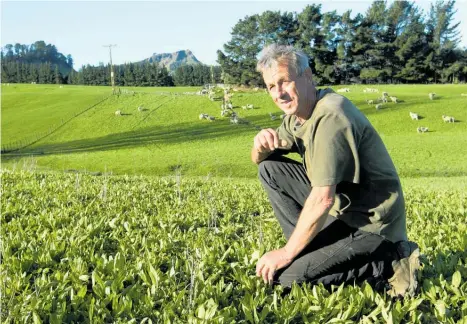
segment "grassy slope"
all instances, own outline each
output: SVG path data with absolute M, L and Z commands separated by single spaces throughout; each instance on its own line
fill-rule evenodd
M 62 120 L 66 120 L 75 114 L 84 110 L 102 99 L 109 94 L 108 88 L 104 87 L 81 87 L 65 86 L 61 88 L 57 85 L 20 85 L 12 84 L 9 86 L 2 85 L 1 103 L 2 113 L 1 133 L 2 137 L 2 144 L 26 139 L 32 135 L 44 132 L 60 124 Z
M 64 127 L 32 146 L 20 151 L 21 155 L 3 155 L 3 163 L 12 166 L 31 153 L 44 153 L 33 157 L 39 168 L 52 169 L 82 169 L 120 173 L 159 175 L 173 174 L 174 170 L 180 167 L 183 174 L 194 176 L 214 175 L 252 178 L 256 176 L 256 168 L 249 160 L 249 151 L 258 127 L 278 127 L 280 120 L 271 121 L 268 112 L 281 114 L 268 95 L 263 92 L 253 93 L 236 93 L 232 99 L 240 116 L 249 121 L 249 125 L 231 125 L 226 117 L 211 123 L 197 119 L 199 113 L 206 113 L 218 117 L 220 102 L 211 102 L 206 97 L 183 95 L 183 92 L 199 90 L 197 88 L 132 88 L 144 92 L 131 96 L 113 97 L 72 120 Z M 467 153 L 467 100 L 459 94 L 467 92 L 467 85 L 444 85 L 438 86 L 408 85 L 404 86 L 377 86 L 382 91 L 386 91 L 404 101 L 398 104 L 386 104 L 380 112 L 365 103 L 365 99 L 376 99 L 377 94 L 366 94 L 362 92 L 363 86 L 351 86 L 351 92 L 346 94 L 367 116 L 381 135 L 402 177 L 435 176 L 458 176 L 467 174 L 467 165 L 461 157 Z M 33 86 L 21 85 L 14 89 L 4 89 L 2 128 L 3 142 L 14 140 L 16 134 L 26 134 L 25 119 L 47 128 L 50 122 L 49 116 L 64 114 L 71 115 L 76 108 L 88 105 L 102 97 L 102 91 L 109 91 L 102 87 L 69 87 L 32 93 L 35 101 L 25 101 L 24 93 L 32 92 Z M 49 111 L 52 100 L 47 92 L 56 93 L 63 90 L 67 91 L 68 104 L 55 108 L 53 114 L 27 114 L 35 107 L 40 106 Z M 444 124 L 441 119 L 441 114 L 453 115 L 460 121 L 453 124 Z M 410 121 L 409 111 L 417 112 L 424 118 L 419 121 Z M 417 126 L 427 126 L 431 131 L 426 134 L 416 134 Z M 252 102 L 258 109 L 244 111 L 239 107 Z M 433 101 L 428 100 L 428 92 L 436 92 L 440 99 Z M 126 115 L 118 117 L 113 114 L 117 110 L 122 110 Z M 149 110 L 141 113 L 136 108 L 141 105 Z M 17 113 L 13 114 L 13 106 L 17 107 Z M 48 86 L 34 86 L 39 88 Z

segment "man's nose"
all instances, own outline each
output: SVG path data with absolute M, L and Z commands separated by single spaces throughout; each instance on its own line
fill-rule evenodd
M 276 96 L 277 98 L 281 98 L 285 93 L 283 87 L 278 85 L 277 87 L 276 85 Z

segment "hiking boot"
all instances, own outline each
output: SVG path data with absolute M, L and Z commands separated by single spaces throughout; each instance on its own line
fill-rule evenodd
M 419 247 L 416 243 L 408 241 L 400 241 L 396 243 L 398 259 L 394 260 L 392 263 L 394 274 L 388 281 L 390 288 L 387 293 L 392 297 L 414 296 L 417 288 L 417 272 L 420 267 L 419 257 L 420 255 Z

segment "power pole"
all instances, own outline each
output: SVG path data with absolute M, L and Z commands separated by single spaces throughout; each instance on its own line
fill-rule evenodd
M 114 71 L 112 61 L 112 57 L 111 48 L 118 46 L 115 44 L 111 44 L 109 45 L 104 45 L 104 47 L 109 47 L 110 60 L 111 72 L 111 79 L 112 91 L 114 95 L 115 93 L 115 82 Z

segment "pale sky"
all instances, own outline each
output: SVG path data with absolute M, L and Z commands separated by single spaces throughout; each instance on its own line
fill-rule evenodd
M 1 1 L 1 45 L 20 43 L 29 45 L 39 40 L 55 45 L 59 51 L 65 55 L 71 54 L 74 60 L 74 68 L 79 69 L 84 64 L 98 65 L 100 62 L 109 63 L 109 50 L 102 45 L 117 44 L 112 50 L 113 64 L 138 61 L 149 57 L 154 53 L 170 53 L 184 49 L 190 49 L 200 62 L 207 64 L 216 64 L 216 51 L 231 39 L 231 30 L 238 21 L 248 15 L 259 14 L 267 10 L 277 11 L 300 12 L 307 4 L 322 3 L 322 12 L 335 11 L 340 14 L 351 8 L 353 16 L 360 12 L 364 13 L 370 5 L 370 1 L 343 0 L 337 1 L 241 1 L 83 1 L 16 1 Z M 467 17 L 467 0 L 456 2 L 457 13 L 454 22 L 461 21 L 460 30 L 462 39 L 461 46 L 467 46 L 467 22 L 462 22 L 460 17 Z M 430 11 L 430 1 L 416 1 L 417 5 L 426 12 Z

